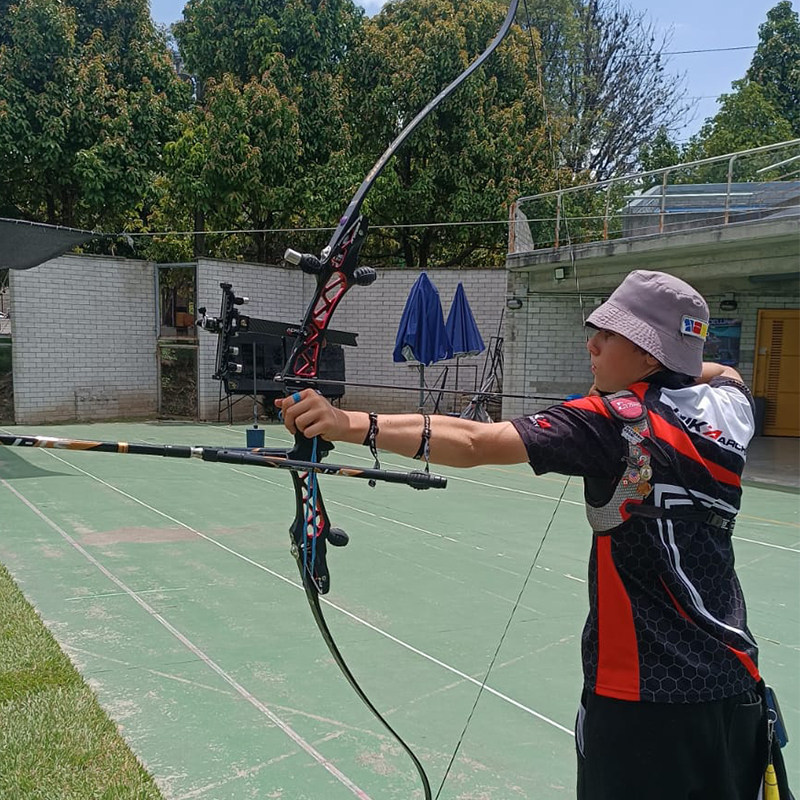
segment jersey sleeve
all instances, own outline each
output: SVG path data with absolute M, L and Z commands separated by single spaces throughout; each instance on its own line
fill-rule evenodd
M 747 444 L 755 433 L 755 403 L 749 388 L 744 384 L 731 378 L 719 377 L 710 380 L 709 385 L 714 391 L 716 403 L 722 415 L 726 418 L 738 441 Z
M 587 397 L 557 405 L 531 415 L 513 419 L 512 423 L 522 439 L 527 451 L 529 462 L 537 475 L 551 472 L 586 477 L 611 478 L 617 476 L 621 471 L 623 455 L 623 441 L 617 426 L 599 397 Z

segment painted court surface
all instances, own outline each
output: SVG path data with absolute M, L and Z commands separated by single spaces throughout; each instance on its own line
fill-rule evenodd
M 358 700 L 332 660 L 313 622 L 288 545 L 294 498 L 289 472 L 141 456 L 0 447 L 0 560 L 5 564 L 170 800 L 421 798 L 420 782 L 410 761 Z M 364 690 L 422 760 L 436 793 L 565 482 L 559 475 L 536 478 L 528 467 L 437 470 L 450 478 L 447 490 L 426 492 L 341 478 L 320 479 L 331 523 L 348 531 L 352 542 L 328 556 L 333 586 L 323 607 L 335 639 Z M 573 797 L 574 791 L 573 718 L 580 686 L 579 637 L 587 607 L 585 575 L 590 539 L 582 509 L 580 480 L 570 480 L 519 607 L 440 797 L 470 800 Z M 778 690 L 792 741 L 784 752 L 794 788 L 800 786 L 800 530 L 798 494 L 748 486 L 735 534 L 737 566 L 748 599 L 751 627 L 760 644 L 762 673 Z M 109 424 L 3 429 L 9 432 L 133 442 L 244 446 L 244 430 L 220 425 Z M 371 467 L 365 448 L 338 444 L 329 462 Z M 278 426 L 267 428 L 267 446 L 286 445 L 289 436 Z M 407 470 L 419 464 L 387 454 L 383 467 Z

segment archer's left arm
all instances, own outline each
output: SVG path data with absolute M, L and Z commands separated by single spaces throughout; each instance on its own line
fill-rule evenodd
M 528 455 L 519 434 L 510 422 L 490 424 L 446 416 L 430 415 L 429 459 L 432 463 L 457 467 L 468 467 L 489 464 L 528 463 Z M 313 390 L 305 390 L 299 393 L 299 401 L 292 395 L 275 401 L 282 412 L 285 426 L 293 434 L 298 430 L 306 437 L 320 436 L 329 441 L 340 441 L 361 444 L 367 439 L 370 423 L 368 413 L 334 408 L 326 399 Z M 423 414 L 380 414 L 377 419 L 378 431 L 376 446 L 410 458 L 417 454 L 423 442 L 424 418 Z

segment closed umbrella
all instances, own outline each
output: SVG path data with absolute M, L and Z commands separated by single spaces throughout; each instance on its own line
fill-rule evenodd
M 418 362 L 420 374 L 420 409 L 424 404 L 424 369 L 426 365 L 452 358 L 453 351 L 445 325 L 439 292 L 424 271 L 415 282 L 409 293 L 400 322 L 393 353 L 393 360 L 397 363 L 412 361 Z
M 459 282 L 451 305 L 446 324 L 446 328 L 453 350 L 453 354 L 456 358 L 456 371 L 455 386 L 458 390 L 458 378 L 460 357 L 477 355 L 484 350 L 485 346 L 473 315 L 462 284 Z
M 453 355 L 457 357 L 466 355 L 470 356 L 477 355 L 486 348 L 473 315 L 462 284 L 459 281 L 451 306 L 446 325 L 446 330 L 452 345 Z

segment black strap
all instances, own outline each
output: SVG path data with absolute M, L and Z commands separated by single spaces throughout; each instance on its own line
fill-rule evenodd
M 380 464 L 378 456 L 376 440 L 379 433 L 378 420 L 377 414 L 373 412 L 369 412 L 369 428 L 366 436 L 362 444 L 369 447 L 374 460 L 374 469 L 380 469 Z M 369 486 L 374 487 L 376 484 L 375 480 L 369 480 Z
M 684 509 L 676 508 L 668 509 L 658 506 L 630 504 L 626 509 L 631 515 L 651 519 L 663 519 L 693 521 L 704 523 L 718 528 L 729 533 L 733 531 L 735 523 L 735 518 L 725 517 L 703 506 L 699 509 L 693 507 Z

